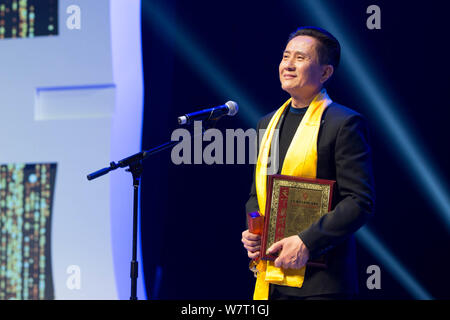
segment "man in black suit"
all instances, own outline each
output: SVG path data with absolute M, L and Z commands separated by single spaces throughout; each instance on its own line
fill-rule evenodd
M 272 253 L 279 252 L 279 256 L 275 261 L 275 266 L 286 269 L 300 269 L 305 266 L 308 260 L 324 255 L 328 268 L 307 267 L 302 288 L 270 284 L 269 299 L 342 299 L 353 297 L 357 292 L 357 274 L 355 256 L 355 242 L 353 234 L 363 225 L 372 214 L 374 206 L 374 190 L 370 150 L 365 120 L 359 113 L 333 102 L 323 112 L 317 139 L 317 168 L 316 177 L 320 179 L 337 180 L 331 211 L 300 234 L 285 238 L 271 246 Z M 282 87 L 292 98 L 290 106 L 286 108 L 278 124 L 279 134 L 279 162 L 281 167 L 292 139 L 308 107 L 338 66 L 340 57 L 340 44 L 330 33 L 322 29 L 313 27 L 305 27 L 299 29 L 290 36 L 279 67 L 279 74 Z M 242 241 L 250 259 L 258 258 L 261 244 L 260 237 L 245 230 L 242 234 Z M 246 213 L 259 211 L 255 182 L 253 182 L 249 199 L 246 205 Z M 260 119 L 257 130 L 266 129 L 275 111 Z

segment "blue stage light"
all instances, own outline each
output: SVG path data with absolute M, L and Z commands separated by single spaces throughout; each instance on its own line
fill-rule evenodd
M 415 299 L 426 300 L 430 300 L 434 298 L 413 278 L 403 265 L 401 264 L 371 232 L 367 227 L 362 227 L 356 234 L 357 239 L 367 248 L 375 254 L 377 258 L 404 287 Z
M 432 166 L 414 144 L 411 134 L 407 133 L 404 125 L 396 114 L 396 109 L 392 102 L 387 96 L 386 90 L 381 90 L 374 79 L 374 74 L 367 63 L 362 64 L 353 42 L 348 35 L 352 33 L 342 32 L 341 27 L 334 21 L 338 21 L 337 17 L 332 17 L 329 13 L 334 11 L 330 8 L 324 6 L 322 1 L 312 0 L 295 1 L 296 7 L 301 14 L 306 10 L 321 26 L 329 31 L 338 38 L 343 48 L 342 61 L 342 66 L 350 75 L 359 89 L 366 97 L 366 102 L 372 107 L 368 111 L 375 116 L 382 123 L 390 137 L 396 144 L 397 149 L 401 152 L 406 161 L 419 179 L 421 189 L 426 191 L 432 199 L 448 228 L 450 228 L 450 203 L 443 187 L 432 171 Z M 378 257 L 401 284 L 417 299 L 432 299 L 431 295 L 422 288 L 419 284 L 366 227 L 357 232 L 357 238 L 372 252 Z
M 450 232 L 450 199 L 446 192 L 446 188 L 438 177 L 435 169 L 423 150 L 420 150 L 415 141 L 413 132 L 407 128 L 395 110 L 399 110 L 394 104 L 395 99 L 388 95 L 388 88 L 383 88 L 376 79 L 376 73 L 371 68 L 369 63 L 363 62 L 363 55 L 356 53 L 360 51 L 350 37 L 351 32 L 344 32 L 342 27 L 335 22 L 343 19 L 331 16 L 332 8 L 323 5 L 323 1 L 311 0 L 295 1 L 297 10 L 301 13 L 307 12 L 323 27 L 332 33 L 340 42 L 343 48 L 342 53 L 342 66 L 359 90 L 365 97 L 365 102 L 370 108 L 366 110 L 377 119 L 386 130 L 387 134 L 401 155 L 405 163 L 418 179 L 416 180 L 421 190 L 427 193 L 428 197 L 436 208 L 436 211 Z
M 162 37 L 171 44 L 175 44 L 178 51 L 181 52 L 188 62 L 194 66 L 199 73 L 212 87 L 218 94 L 223 95 L 224 100 L 233 100 L 238 102 L 240 114 L 243 116 L 245 122 L 251 127 L 255 127 L 257 119 L 262 117 L 252 100 L 235 85 L 236 81 L 232 80 L 225 70 L 215 63 L 213 58 L 207 55 L 206 51 L 201 46 L 188 31 L 188 27 L 175 24 L 166 11 L 154 1 L 148 0 L 142 1 L 142 9 L 147 21 L 155 25 L 158 29 L 162 29 L 166 36 Z

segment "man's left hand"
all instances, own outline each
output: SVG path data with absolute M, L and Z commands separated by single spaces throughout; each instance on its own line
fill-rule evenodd
M 309 251 L 301 239 L 298 235 L 296 235 L 289 237 L 285 238 L 273 244 L 269 249 L 269 253 L 273 254 L 281 250 L 279 255 L 274 262 L 275 267 L 278 267 L 286 269 L 300 269 L 305 266 L 309 258 Z

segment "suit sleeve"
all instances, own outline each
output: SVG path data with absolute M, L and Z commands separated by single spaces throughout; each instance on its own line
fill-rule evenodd
M 247 214 L 252 212 L 259 211 L 259 207 L 257 198 L 255 182 L 255 174 L 256 164 L 255 162 L 253 169 L 252 184 L 250 189 L 249 198 L 245 205 L 246 213 Z M 257 141 L 256 150 L 256 154 L 258 157 L 259 147 L 259 131 L 261 128 L 261 124 L 262 120 L 261 119 L 258 123 L 256 131 L 256 137 Z
M 336 185 L 340 200 L 332 211 L 325 215 L 310 227 L 299 234 L 300 237 L 310 251 L 311 257 L 320 255 L 342 242 L 361 227 L 373 213 L 375 197 L 370 147 L 368 141 L 367 129 L 364 118 L 359 115 L 353 115 L 346 119 L 337 134 L 335 146 Z
M 253 181 L 249 195 L 249 198 L 245 206 L 246 212 L 247 214 L 252 212 L 259 211 L 259 207 L 257 198 L 256 191 L 255 182 Z

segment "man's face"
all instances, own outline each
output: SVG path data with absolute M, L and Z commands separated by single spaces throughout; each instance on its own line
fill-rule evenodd
M 282 89 L 291 94 L 291 96 L 298 96 L 306 98 L 315 93 L 321 88 L 324 81 L 324 66 L 320 65 L 316 48 L 319 44 L 315 38 L 308 36 L 301 35 L 294 38 L 288 43 L 279 66 L 279 75 L 282 87 Z

